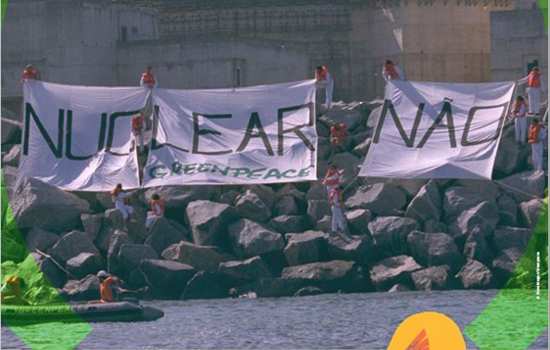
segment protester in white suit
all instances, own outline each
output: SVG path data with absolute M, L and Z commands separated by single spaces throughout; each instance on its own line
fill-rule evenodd
M 111 193 L 112 199 L 115 205 L 115 208 L 119 210 L 121 213 L 125 222 L 129 222 L 130 216 L 133 212 L 133 208 L 126 203 L 127 199 L 130 195 L 129 193 L 125 193 L 122 188 L 122 184 L 117 184 L 115 188 Z
M 515 127 L 515 137 L 517 142 L 521 144 L 525 144 L 527 140 L 528 121 L 526 116 L 527 112 L 527 108 L 525 100 L 522 96 L 517 96 L 515 101 L 513 107 L 511 114 L 514 119 Z
M 543 142 L 546 138 L 546 130 L 536 117 L 532 122 L 529 128 L 528 141 L 531 146 L 532 154 L 532 161 L 534 170 L 539 171 L 543 171 L 543 154 L 544 146 Z
M 529 114 L 532 115 L 537 115 L 540 113 L 541 105 L 541 96 L 544 90 L 544 84 L 541 73 L 539 68 L 535 66 L 531 70 L 527 76 L 519 80 L 518 83 L 520 85 L 527 84 L 527 88 L 526 91 L 528 96 Z
M 331 108 L 332 101 L 333 99 L 334 81 L 331 76 L 329 72 L 327 67 L 323 65 L 316 68 L 315 74 L 315 78 L 317 82 L 317 87 L 325 90 L 325 105 L 327 109 Z

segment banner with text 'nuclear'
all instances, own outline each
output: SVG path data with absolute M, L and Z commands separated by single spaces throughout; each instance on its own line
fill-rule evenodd
M 315 127 L 315 80 L 231 89 L 183 90 L 155 89 L 153 95 L 153 134 L 150 154 L 144 170 L 144 187 L 190 184 L 244 184 L 277 183 L 316 180 L 316 159 L 317 137 Z
M 392 81 L 386 85 L 385 99 L 381 114 L 372 139 L 372 143 L 359 175 L 369 177 L 398 178 L 406 179 L 429 178 L 491 179 L 492 172 L 502 131 L 515 86 L 514 82 L 482 83 L 444 83 Z
M 24 96 L 23 113 L 24 126 L 21 159 L 19 169 L 19 175 L 37 178 L 46 183 L 68 190 L 93 191 L 109 191 L 119 182 L 125 188 L 139 188 L 139 179 L 138 164 L 131 131 L 131 120 L 146 104 L 150 93 L 149 89 L 138 87 L 92 87 L 63 85 L 30 80 L 23 83 Z

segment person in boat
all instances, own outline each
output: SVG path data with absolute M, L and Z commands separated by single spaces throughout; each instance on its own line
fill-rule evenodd
M 128 198 L 131 194 L 123 192 L 122 184 L 118 183 L 111 193 L 112 199 L 115 205 L 115 208 L 119 210 L 123 217 L 125 223 L 127 223 L 130 219 L 131 214 L 133 213 L 133 209 L 128 203 Z
M 334 81 L 328 70 L 328 67 L 324 65 L 320 66 L 317 66 L 315 72 L 315 76 L 317 87 L 325 90 L 325 105 L 327 109 L 330 109 L 332 104 L 334 85 Z
M 97 275 L 100 282 L 100 302 L 105 303 L 118 301 L 120 293 L 125 290 L 120 287 L 121 281 L 115 276 L 110 275 L 110 274 L 103 270 L 100 270 Z
M 23 298 L 22 293 L 22 287 L 23 282 L 21 278 L 14 275 L 12 275 L 7 277 L 6 281 L 0 290 L 0 295 L 1 303 L 8 305 L 28 305 L 27 301 Z
M 527 108 L 525 100 L 522 96 L 517 96 L 515 101 L 513 107 L 511 114 L 515 124 L 515 137 L 517 142 L 521 144 L 525 144 L 527 139 L 528 120 L 526 116 Z
M 146 224 L 146 228 L 149 229 L 156 220 L 157 219 L 164 216 L 165 208 L 165 201 L 161 198 L 159 194 L 156 193 L 152 195 L 149 205 L 151 210 L 147 212 Z

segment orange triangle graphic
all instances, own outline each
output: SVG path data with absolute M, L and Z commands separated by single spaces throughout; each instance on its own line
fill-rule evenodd
M 429 341 L 426 330 L 424 328 L 410 344 L 407 348 L 406 350 L 430 350 Z

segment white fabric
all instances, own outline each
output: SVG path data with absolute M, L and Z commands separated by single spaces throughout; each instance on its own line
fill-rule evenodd
M 387 82 L 385 106 L 392 105 L 399 120 L 403 127 L 404 136 L 399 132 L 389 107 L 384 109 L 375 132 L 369 151 L 360 171 L 360 176 L 409 179 L 416 178 L 453 178 L 490 179 L 502 130 L 514 88 L 514 82 L 471 84 L 458 84 L 400 81 L 395 80 Z M 421 102 L 425 105 L 420 118 L 416 134 L 411 133 Z M 442 113 L 444 106 L 450 107 L 454 128 L 448 127 L 448 113 Z M 441 114 L 442 119 L 430 134 L 431 127 Z M 473 116 L 470 127 L 466 127 L 469 114 Z M 479 144 L 470 144 L 478 140 Z
M 138 87 L 94 87 L 61 85 L 34 80 L 23 83 L 25 129 L 23 141 L 23 150 L 19 171 L 21 175 L 37 178 L 46 183 L 68 190 L 91 191 L 106 191 L 111 189 L 120 182 L 126 189 L 139 187 L 138 165 L 135 153 L 130 151 L 132 145 L 131 118 L 145 105 L 149 95 L 149 90 Z M 100 142 L 102 120 L 104 120 L 103 147 Z M 32 111 L 48 135 L 44 137 Z M 110 150 L 105 150 L 109 136 L 113 136 Z M 86 159 L 75 159 L 69 155 L 87 157 Z M 48 137 L 57 154 L 48 146 Z M 70 132 L 68 122 L 72 114 L 72 126 Z M 67 133 L 71 141 L 69 150 Z
M 515 121 L 515 137 L 517 142 L 520 143 L 526 143 L 527 139 L 528 121 L 527 117 L 516 117 L 514 123 Z
M 128 197 L 130 195 L 129 194 L 121 192 L 114 198 L 113 199 L 115 206 L 115 208 L 119 210 L 120 211 L 122 215 L 124 220 L 127 220 L 129 216 L 133 213 L 133 209 L 131 206 L 127 205 L 124 203 L 124 199 Z
M 315 127 L 315 79 L 297 82 L 232 89 L 186 90 L 154 89 L 153 105 L 158 106 L 157 126 L 153 136 L 157 145 L 152 144 L 144 174 L 144 187 L 189 184 L 236 184 L 273 183 L 316 180 L 316 158 L 317 137 Z M 255 115 L 265 131 L 266 138 L 251 137 L 245 147 L 237 150 L 243 143 L 247 127 Z M 292 111 L 281 112 L 283 130 L 297 128 L 313 149 L 309 148 L 296 132 L 285 133 L 278 137 L 278 117 L 280 109 L 295 107 Z M 260 133 L 256 123 L 251 130 L 252 136 Z M 221 154 L 204 154 L 204 152 L 228 152 Z M 212 115 L 226 115 L 221 118 L 206 117 Z M 198 147 L 192 147 L 197 139 Z M 278 153 L 281 145 L 282 154 Z
M 541 88 L 528 87 L 527 90 L 528 99 L 529 113 L 534 114 L 540 113 L 541 105 L 540 106 L 541 92 Z

